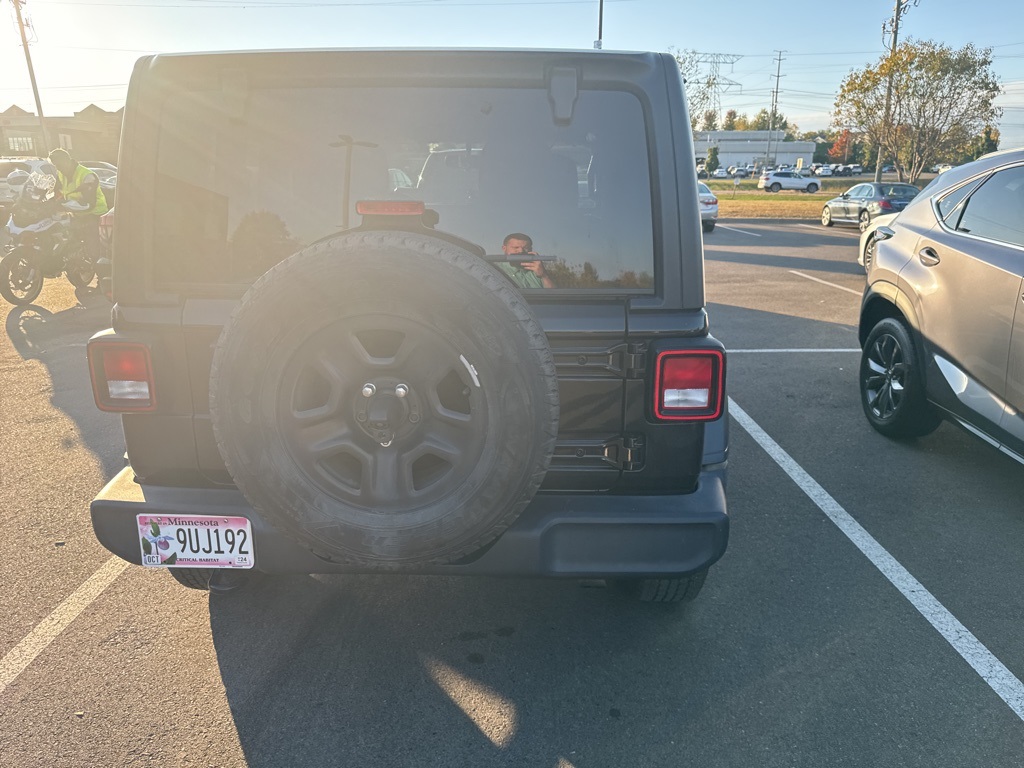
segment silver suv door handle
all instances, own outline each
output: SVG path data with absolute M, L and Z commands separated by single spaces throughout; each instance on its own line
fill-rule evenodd
M 940 259 L 935 250 L 930 247 L 924 247 L 919 252 L 919 259 L 923 265 L 931 267 L 939 264 Z

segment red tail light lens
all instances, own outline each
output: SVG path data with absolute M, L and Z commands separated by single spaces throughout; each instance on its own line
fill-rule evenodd
M 656 418 L 664 420 L 714 420 L 722 414 L 724 366 L 724 354 L 719 350 L 693 350 L 689 351 L 668 351 L 660 353 L 655 362 L 655 397 L 654 410 Z
M 88 343 L 88 357 L 96 406 L 104 411 L 123 412 L 149 411 L 155 409 L 155 404 L 152 369 L 148 347 L 142 344 L 99 340 Z
M 879 203 L 880 209 L 889 211 L 893 210 L 893 206 L 890 201 L 886 199 L 882 199 Z

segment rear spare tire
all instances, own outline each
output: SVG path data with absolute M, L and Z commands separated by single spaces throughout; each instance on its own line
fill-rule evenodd
M 559 409 L 554 363 L 545 334 L 521 295 L 500 272 L 462 248 L 428 236 L 404 232 L 353 232 L 314 244 L 274 267 L 248 290 L 219 336 L 211 368 L 210 410 L 217 443 L 227 468 L 245 497 L 268 521 L 317 554 L 333 561 L 393 568 L 458 560 L 493 541 L 525 508 L 542 481 L 554 449 Z

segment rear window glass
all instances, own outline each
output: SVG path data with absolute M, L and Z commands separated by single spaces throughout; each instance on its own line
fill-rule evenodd
M 489 254 L 499 254 L 506 234 L 528 233 L 557 289 L 653 289 L 653 240 L 649 167 L 643 113 L 639 100 L 626 92 L 580 91 L 570 125 L 556 125 L 545 89 L 310 87 L 249 89 L 241 107 L 218 90 L 178 92 L 165 101 L 161 116 L 153 241 L 155 277 L 160 284 L 249 282 L 278 261 L 317 240 L 360 224 L 354 205 L 361 200 L 422 200 L 438 214 L 436 228 L 476 243 Z
M 912 185 L 883 185 L 881 188 L 882 195 L 885 197 L 910 199 L 918 195 L 919 189 Z

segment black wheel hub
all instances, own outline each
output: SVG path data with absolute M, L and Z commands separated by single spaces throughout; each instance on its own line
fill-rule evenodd
M 416 392 L 407 384 L 395 378 L 378 378 L 365 384 L 353 399 L 352 409 L 355 420 L 361 431 L 384 448 L 389 447 L 395 439 L 403 440 L 408 438 L 422 421 L 422 403 Z

